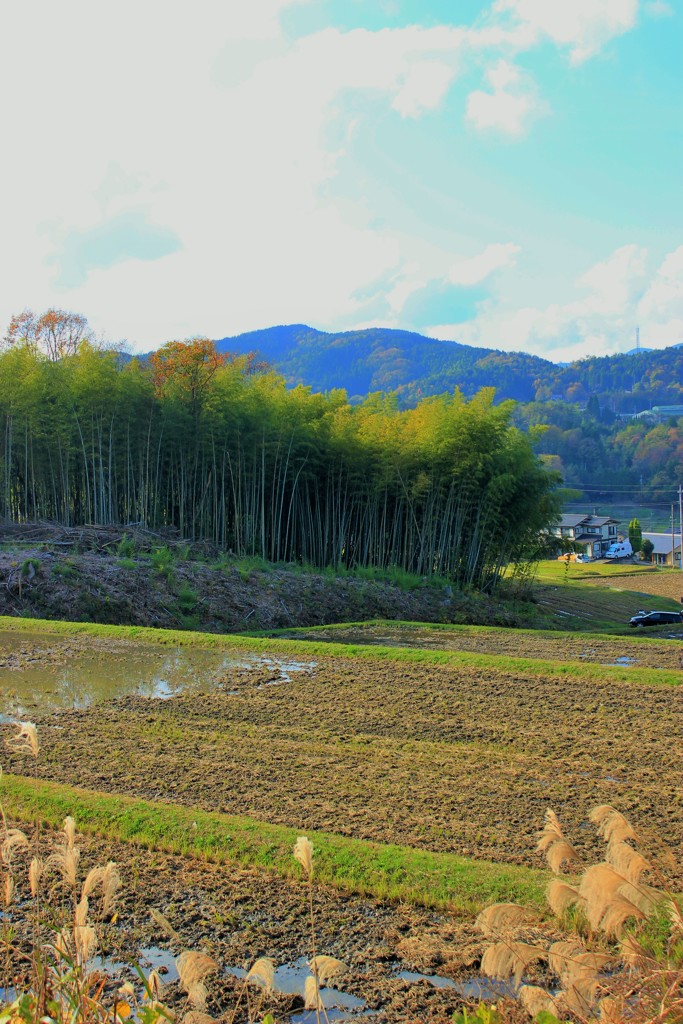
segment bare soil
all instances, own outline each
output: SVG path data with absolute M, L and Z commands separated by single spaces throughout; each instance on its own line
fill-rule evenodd
M 683 688 L 617 684 L 563 677 L 526 676 L 521 672 L 465 667 L 454 668 L 327 658 L 286 682 L 268 669 L 228 671 L 221 691 L 160 701 L 130 697 L 84 710 L 56 712 L 41 723 L 44 743 L 38 770 L 46 778 L 114 793 L 122 793 L 240 814 L 292 826 L 435 850 L 448 850 L 489 860 L 541 866 L 534 840 L 548 805 L 561 815 L 573 840 L 593 859 L 603 852 L 586 821 L 589 809 L 599 803 L 612 803 L 630 817 L 654 847 L 663 836 L 681 862 L 683 849 L 683 769 L 679 744 Z
M 683 603 L 683 573 L 679 571 L 662 572 L 660 573 L 648 573 L 646 577 L 631 576 L 624 574 L 615 581 L 610 582 L 610 578 L 598 578 L 590 580 L 593 585 L 601 587 L 609 587 L 624 591 L 646 591 L 648 595 L 655 595 L 661 597 L 667 597 L 677 602 Z
M 337 626 L 328 629 L 294 630 L 283 635 L 297 639 L 340 643 L 400 646 L 424 649 L 456 651 L 560 661 L 574 660 L 607 665 L 624 665 L 677 670 L 683 666 L 683 644 L 656 638 L 572 635 L 536 631 L 532 633 L 492 628 L 485 629 L 464 626 L 453 629 L 387 622 L 380 624 Z M 683 640 L 683 623 L 678 630 Z
M 97 928 L 107 968 L 116 965 L 110 988 L 118 981 L 138 981 L 130 969 L 121 965 L 137 963 L 144 967 L 149 950 L 168 952 L 169 972 L 162 1000 L 182 1015 L 186 999 L 174 977 L 172 961 L 184 949 L 202 950 L 216 959 L 223 971 L 208 981 L 209 995 L 208 1011 L 217 1018 L 233 1010 L 244 983 L 224 969 L 248 969 L 259 956 L 269 956 L 279 965 L 299 965 L 303 975 L 307 973 L 303 958 L 310 957 L 310 926 L 307 886 L 302 882 L 283 879 L 265 871 L 233 869 L 188 858 L 134 848 L 93 837 L 79 837 L 82 876 L 93 864 L 116 860 L 124 883 L 117 902 L 115 923 L 103 923 Z M 377 1022 L 447 1022 L 464 1003 L 477 1004 L 473 996 L 466 1000 L 455 988 L 437 988 L 425 981 L 399 979 L 399 972 L 409 970 L 459 981 L 476 980 L 484 942 L 472 925 L 440 912 L 370 900 L 316 884 L 312 893 L 318 951 L 342 959 L 349 968 L 338 988 L 361 1000 Z M 303 999 L 297 994 L 276 993 L 263 1002 L 262 1011 L 272 1010 L 278 1019 L 303 1011 Z M 152 908 L 162 912 L 179 936 L 172 941 L 150 914 Z M 43 833 L 38 842 L 48 852 L 55 837 Z M 243 1002 L 234 1019 L 237 1024 L 247 1021 Z M 512 1019 L 523 1017 L 510 1000 Z M 50 905 L 58 904 L 59 890 L 55 890 Z M 27 927 L 26 942 L 31 942 L 31 929 Z

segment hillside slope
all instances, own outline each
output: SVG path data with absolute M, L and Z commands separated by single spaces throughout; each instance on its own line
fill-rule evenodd
M 536 379 L 551 372 L 553 364 L 534 356 L 522 353 L 507 353 L 432 339 L 412 332 L 378 328 L 334 334 L 318 331 L 305 325 L 289 325 L 251 332 L 217 341 L 217 350 L 244 353 L 254 351 L 283 374 L 289 383 L 311 385 L 316 392 L 342 388 L 351 396 L 363 396 L 376 391 L 398 391 L 401 400 L 409 404 L 421 396 L 453 391 L 457 386 L 468 396 L 485 387 L 496 387 L 499 397 L 527 401 L 534 399 Z
M 413 332 L 379 328 L 337 333 L 322 332 L 303 324 L 271 327 L 217 340 L 218 351 L 243 353 L 255 352 L 281 372 L 290 385 L 305 384 L 320 392 L 342 387 L 355 398 L 377 391 L 396 391 L 402 404 L 411 405 L 420 397 L 461 389 L 468 397 L 483 387 L 496 387 L 498 399 L 515 399 L 522 402 L 553 399 L 584 403 L 593 394 L 615 411 L 639 412 L 655 404 L 673 404 L 683 402 L 683 347 L 676 345 L 658 351 L 641 350 L 600 357 L 591 357 L 562 366 L 528 353 L 499 351 L 429 338 Z

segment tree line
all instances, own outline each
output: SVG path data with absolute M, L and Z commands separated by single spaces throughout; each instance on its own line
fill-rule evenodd
M 0 358 L 0 508 L 8 520 L 19 522 L 44 518 L 68 525 L 141 523 L 152 529 L 174 525 L 188 538 L 208 540 L 238 556 L 257 555 L 269 561 L 296 561 L 318 566 L 400 568 L 423 575 L 443 574 L 466 586 L 491 587 L 505 564 L 529 546 L 557 511 L 556 475 L 541 465 L 528 435 L 512 423 L 513 403 L 494 404 L 493 390 L 485 389 L 468 401 L 458 392 L 422 399 L 413 409 L 399 409 L 395 396 L 378 393 L 352 405 L 343 390 L 315 393 L 303 386 L 288 388 L 282 378 L 250 357 L 218 353 L 209 338 L 169 343 L 144 361 L 101 349 L 82 323 L 80 336 L 64 331 L 61 344 L 54 317 L 42 326 L 32 314 L 9 331 Z

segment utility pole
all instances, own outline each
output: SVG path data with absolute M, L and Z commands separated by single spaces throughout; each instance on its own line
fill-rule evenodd
M 679 485 L 678 491 L 679 501 L 679 520 L 680 542 L 680 567 L 683 572 L 683 486 Z
M 671 509 L 671 561 L 672 569 L 675 565 L 675 522 L 674 505 L 672 502 Z

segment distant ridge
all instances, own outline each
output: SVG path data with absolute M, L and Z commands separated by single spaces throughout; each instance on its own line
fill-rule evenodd
M 302 324 L 272 327 L 218 340 L 217 350 L 245 353 L 253 351 L 283 374 L 290 385 L 307 384 L 317 391 L 327 391 L 337 388 L 344 388 L 351 397 L 358 398 L 377 391 L 397 391 L 401 401 L 409 405 L 422 396 L 451 391 L 458 387 L 468 396 L 485 387 L 496 387 L 498 399 L 512 398 L 523 402 L 534 399 L 536 380 L 552 371 L 553 363 L 529 354 L 504 352 L 429 338 L 414 332 L 381 328 L 335 333 L 323 332 Z

